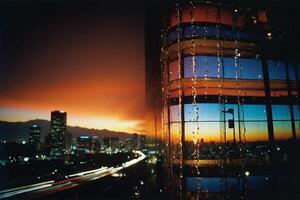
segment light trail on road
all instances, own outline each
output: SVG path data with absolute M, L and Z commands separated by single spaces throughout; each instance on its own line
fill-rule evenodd
M 66 179 L 59 181 L 54 180 L 33 184 L 2 190 L 0 192 L 0 199 L 9 198 L 17 195 L 28 194 L 30 193 L 32 196 L 42 196 L 50 194 L 56 192 L 72 188 L 86 183 L 92 181 L 111 175 L 121 170 L 132 166 L 145 159 L 146 155 L 140 151 L 133 151 L 140 156 L 139 157 L 124 163 L 120 166 L 114 167 L 103 167 L 93 170 L 86 171 L 68 175 L 67 174 Z

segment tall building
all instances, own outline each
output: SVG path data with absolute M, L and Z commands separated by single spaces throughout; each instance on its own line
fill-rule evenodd
M 131 140 L 132 144 L 132 148 L 135 150 L 137 150 L 138 146 L 138 136 L 140 135 L 136 134 L 132 134 L 132 142 Z
M 131 142 L 132 148 L 132 149 L 137 150 L 141 150 L 145 149 L 146 143 L 146 136 L 144 135 L 132 134 Z
M 283 13 L 268 6 L 260 7 L 253 5 L 241 5 L 237 2 L 233 4 L 211 1 L 180 2 L 162 5 L 160 13 L 162 26 L 161 43 L 161 54 L 159 58 L 153 53 L 154 59 L 161 59 L 161 66 L 155 66 L 150 62 L 146 67 L 156 68 L 147 71 L 161 71 L 162 87 L 157 93 L 162 92 L 162 137 L 164 141 L 163 149 L 166 171 L 168 178 L 166 185 L 172 193 L 174 199 L 234 199 L 229 195 L 237 195 L 241 198 L 250 199 L 259 199 L 272 194 L 269 189 L 277 185 L 280 191 L 297 191 L 295 186 L 299 177 L 296 164 L 299 160 L 300 119 L 299 103 L 300 63 L 295 59 L 299 54 L 299 47 L 291 50 L 289 46 L 292 42 L 288 37 L 291 33 L 287 32 L 291 24 Z M 155 78 L 151 73 L 147 73 L 148 80 Z M 149 88 L 148 94 L 153 93 L 153 89 Z M 289 176 L 296 178 L 287 179 L 281 178 Z
M 111 151 L 114 151 L 119 150 L 120 147 L 119 142 L 119 138 L 117 137 L 110 137 L 110 147 Z
M 92 150 L 92 138 L 88 136 L 79 136 L 77 142 L 78 148 L 83 149 L 90 151 Z
M 41 136 L 41 127 L 37 125 L 32 125 L 29 129 L 29 139 L 28 144 L 33 147 L 34 151 L 36 152 L 40 151 L 41 145 L 41 140 L 40 142 Z
M 72 140 L 72 133 L 68 132 L 66 132 L 64 136 L 65 136 L 64 138 L 65 152 L 66 154 L 67 152 L 67 154 L 71 152 Z
M 63 111 L 52 111 L 51 114 L 50 128 L 49 139 L 48 137 L 49 142 L 50 154 L 54 156 L 57 156 L 62 155 L 65 153 L 66 149 L 66 145 L 67 125 L 67 113 Z
M 102 147 L 104 151 L 108 150 L 110 147 L 110 138 L 108 137 L 104 137 L 102 143 Z
M 101 142 L 99 137 L 97 136 L 93 136 L 92 139 L 92 149 L 94 153 L 100 153 L 101 149 Z
M 115 151 L 119 149 L 120 147 L 119 142 L 119 138 L 117 137 L 104 137 L 103 140 L 103 145 L 102 147 L 104 151 Z

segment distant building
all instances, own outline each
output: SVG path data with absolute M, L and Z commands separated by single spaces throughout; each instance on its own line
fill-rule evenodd
M 132 145 L 132 149 L 136 150 L 140 150 L 144 149 L 146 144 L 145 139 L 146 141 L 146 136 L 144 135 L 133 134 L 131 141 Z
M 132 150 L 133 148 L 133 139 L 131 138 L 127 138 L 126 142 L 126 146 L 127 150 Z
M 33 148 L 34 152 L 36 152 L 40 151 L 41 144 L 40 140 L 41 136 L 41 127 L 37 125 L 32 125 L 29 129 L 29 142 L 28 140 L 29 145 Z
M 70 153 L 71 149 L 72 141 L 72 134 L 68 132 L 66 133 L 65 134 L 64 140 L 65 142 L 65 151 L 66 153 Z
M 103 140 L 102 145 L 103 143 L 102 148 L 104 150 L 105 150 L 109 148 L 110 146 L 110 138 L 108 137 L 104 137 Z
M 119 149 L 119 138 L 117 137 L 104 137 L 103 140 L 103 150 L 106 151 L 117 151 L 115 150 Z
M 138 147 L 138 134 L 133 134 L 132 139 L 132 149 L 136 150 Z
M 99 153 L 101 149 L 101 142 L 98 136 L 93 136 L 92 139 L 92 149 L 93 153 Z
M 117 137 L 110 137 L 110 145 L 111 151 L 117 151 L 115 150 L 119 149 L 119 138 Z
M 66 149 L 66 142 L 67 126 L 66 128 L 67 120 L 67 113 L 63 111 L 52 111 L 51 114 L 50 130 L 49 137 L 49 141 L 50 155 L 55 155 L 53 156 L 59 155 L 63 155 Z
M 138 142 L 138 149 L 141 150 L 145 149 L 146 145 L 146 136 L 144 135 L 139 135 Z
M 78 148 L 83 149 L 87 149 L 85 150 L 91 151 L 92 147 L 92 138 L 91 138 L 88 136 L 80 136 L 79 138 L 78 136 L 77 145 L 78 143 Z

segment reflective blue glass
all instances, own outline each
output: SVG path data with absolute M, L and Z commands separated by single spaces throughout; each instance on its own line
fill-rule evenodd
M 227 57 L 223 58 L 224 73 L 224 77 L 227 78 L 234 78 L 239 74 L 238 67 L 235 67 L 235 60 L 232 58 L 225 58 Z
M 174 30 L 170 32 L 169 35 L 169 43 L 171 43 L 177 41 L 177 37 L 178 35 L 177 30 Z
M 272 105 L 272 112 L 273 120 L 291 120 L 290 109 L 289 110 L 289 105 Z
M 236 78 L 236 76 L 241 79 L 248 79 L 261 80 L 263 79 L 262 72 L 262 68 L 261 61 L 257 59 L 253 59 L 239 58 L 235 60 L 234 58 L 223 58 L 224 70 L 224 77 L 227 78 Z
M 196 76 L 199 77 L 217 77 L 218 75 L 218 62 L 217 57 L 209 56 L 196 56 L 195 59 L 195 68 Z M 184 60 L 184 77 L 193 77 L 192 62 L 192 57 L 185 57 Z
M 241 70 L 240 72 L 241 74 L 240 78 L 243 79 L 263 79 L 262 72 L 262 68 L 261 61 L 257 59 L 249 59 L 239 58 L 238 60 L 238 64 Z
M 294 120 L 300 120 L 300 106 L 299 105 L 295 105 L 293 106 Z
M 293 64 L 289 63 L 288 66 L 288 70 L 289 80 L 293 80 L 292 81 L 296 80 L 296 73 L 295 68 Z
M 272 60 L 268 60 L 269 79 L 272 80 L 286 80 L 286 73 L 285 64 L 283 62 L 279 61 Z
M 244 118 L 245 121 L 251 120 L 250 121 L 256 120 L 259 121 L 263 120 L 263 121 L 267 120 L 266 111 L 266 106 L 264 105 L 249 105 L 248 104 L 240 106 L 240 116 Z
M 260 38 L 258 34 L 256 33 L 250 33 L 238 30 L 229 29 L 221 28 L 218 30 L 216 26 L 211 25 L 204 25 L 206 26 L 200 25 L 196 25 L 192 27 L 191 25 L 187 25 L 183 28 L 184 32 L 184 37 L 191 37 L 194 30 L 194 36 L 205 37 L 217 37 L 218 32 L 219 32 L 219 36 L 221 39 L 230 40 L 235 40 L 233 39 L 240 40 L 259 40 Z
M 236 61 L 236 67 L 235 64 L 235 59 L 233 58 L 223 57 L 225 58 L 220 58 L 220 66 L 223 62 L 224 70 L 224 78 L 235 78 L 237 74 L 237 76 L 242 79 L 261 80 L 263 79 L 262 72 L 262 68 L 261 61 L 257 59 L 253 59 L 239 58 Z M 197 77 L 203 77 L 214 78 L 218 77 L 218 58 L 213 56 L 195 56 L 195 62 L 196 68 L 195 70 Z M 190 56 L 184 58 L 184 75 L 186 78 L 194 76 L 192 71 L 192 57 Z M 222 77 L 222 67 L 220 67 L 220 77 Z

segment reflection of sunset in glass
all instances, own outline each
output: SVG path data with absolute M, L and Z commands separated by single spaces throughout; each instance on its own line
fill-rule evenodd
M 190 123 L 186 123 L 185 127 L 186 141 L 193 141 L 196 137 L 198 140 L 202 140 L 203 138 L 204 143 L 211 142 L 220 142 L 220 133 L 219 122 L 201 122 L 197 124 L 197 123 L 192 122 Z M 197 135 L 197 130 L 198 126 L 199 128 L 198 134 Z
M 273 122 L 274 130 L 274 134 L 275 140 L 281 140 L 290 139 L 292 138 L 292 134 L 291 123 L 290 121 L 275 121 Z
M 221 118 L 221 108 L 219 104 L 213 103 L 198 103 L 197 105 L 189 104 L 184 104 L 185 132 L 185 137 L 186 141 L 193 142 L 200 140 L 206 143 L 211 142 L 220 142 L 225 137 L 220 135 L 220 128 L 224 128 L 224 123 Z M 241 139 L 244 140 L 244 130 L 245 132 L 245 138 L 247 142 L 269 141 L 266 111 L 265 105 L 248 105 L 246 104 L 240 107 L 240 125 L 238 122 L 238 108 L 236 104 L 225 104 L 225 110 L 232 108 L 234 110 L 236 139 L 237 141 L 239 138 L 239 125 L 240 127 Z M 291 129 L 291 121 L 273 121 L 274 129 L 274 136 L 276 140 L 283 140 L 292 138 Z M 273 113 L 273 120 L 290 120 L 289 107 L 286 105 L 272 105 Z M 171 122 L 180 122 L 180 117 L 178 111 L 178 105 L 174 105 L 170 107 L 170 118 Z M 225 114 L 226 124 L 225 123 L 226 130 L 226 141 L 233 141 L 233 129 L 228 128 L 228 120 L 232 119 L 232 115 Z M 179 126 L 173 125 L 171 131 L 177 135 Z M 198 112 L 198 122 L 195 121 Z M 297 116 L 299 112 L 295 111 L 295 116 Z

